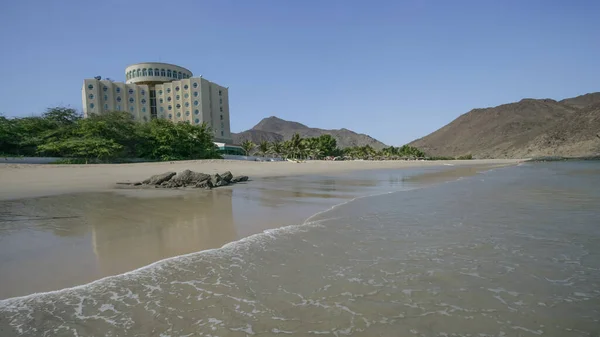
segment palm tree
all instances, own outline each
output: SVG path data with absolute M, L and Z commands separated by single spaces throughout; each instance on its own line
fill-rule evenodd
M 255 148 L 256 145 L 251 141 L 249 140 L 245 140 L 245 141 L 241 143 L 241 146 L 247 156 L 249 156 L 251 151 Z
M 270 144 L 269 153 L 278 157 L 282 156 L 282 155 L 284 152 L 284 147 L 282 143 L 280 142 L 274 142 Z
M 266 156 L 266 155 L 269 151 L 269 144 L 267 141 L 263 140 L 258 145 L 258 150 L 257 154 L 261 156 Z
M 295 133 L 289 141 L 289 145 L 288 145 L 290 153 L 289 154 L 294 158 L 302 155 L 304 148 L 303 144 L 302 139 L 298 133 Z

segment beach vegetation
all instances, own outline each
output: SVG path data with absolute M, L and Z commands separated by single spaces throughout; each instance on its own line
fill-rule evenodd
M 48 109 L 43 115 L 11 119 L 0 116 L 0 153 L 16 156 L 41 156 L 64 157 L 66 162 L 78 163 L 101 162 L 121 162 L 126 158 L 136 158 L 146 160 L 175 160 L 220 158 L 217 147 L 213 142 L 212 132 L 206 124 L 196 125 L 185 123 L 175 123 L 160 119 L 154 119 L 147 123 L 137 123 L 131 119 L 131 115 L 125 112 L 112 112 L 85 118 L 74 109 L 62 107 Z
M 253 142 L 249 140 L 244 140 L 240 145 L 247 156 L 249 156 L 255 148 L 257 146 Z

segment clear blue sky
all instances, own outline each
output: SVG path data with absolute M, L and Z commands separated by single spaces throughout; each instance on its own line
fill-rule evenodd
M 498 105 L 527 97 L 560 99 L 600 90 L 600 1 L 503 0 L 499 1 L 398 1 L 303 0 L 209 1 L 83 1 L 79 0 L 3 1 L 0 7 L 0 61 L 3 66 L 0 84 L 0 113 L 9 116 L 23 116 L 42 113 L 48 107 L 65 104 L 81 110 L 81 87 L 83 79 L 99 75 L 123 82 L 125 66 L 144 61 L 159 61 L 181 65 L 208 79 L 230 87 L 231 131 L 240 131 L 251 127 L 263 118 L 272 115 L 321 128 L 346 128 L 371 135 L 388 144 L 400 145 L 433 131 L 473 108 Z

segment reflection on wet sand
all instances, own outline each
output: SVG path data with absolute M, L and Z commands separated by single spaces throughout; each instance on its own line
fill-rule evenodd
M 383 193 L 388 191 L 409 188 L 429 181 L 448 180 L 458 176 L 473 174 L 460 169 L 457 174 L 449 173 L 452 169 L 444 167 L 444 173 L 439 173 L 440 168 L 423 170 L 392 170 L 353 174 L 341 174 L 334 177 L 320 176 L 301 176 L 258 179 L 246 185 L 239 184 L 232 188 L 223 188 L 211 191 L 195 190 L 180 191 L 164 190 L 116 190 L 112 192 L 53 196 L 0 202 L 0 299 L 69 287 L 90 282 L 103 277 L 127 272 L 169 257 L 220 247 L 230 242 L 277 227 L 303 223 L 309 216 L 359 196 Z M 423 173 L 428 179 L 417 178 Z

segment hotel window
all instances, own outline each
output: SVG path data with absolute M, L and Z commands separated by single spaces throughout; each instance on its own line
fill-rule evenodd
M 220 115 L 220 120 L 223 120 L 223 115 Z
M 108 88 L 107 86 L 104 86 L 103 89 L 104 92 L 107 92 Z
M 93 94 L 89 94 L 88 98 L 89 96 L 89 99 L 93 99 L 94 97 L 94 95 Z
M 169 114 L 168 117 L 170 119 L 172 119 L 172 114 Z
M 185 106 L 188 107 L 189 107 L 189 102 L 185 102 Z
M 191 115 L 190 114 L 189 110 L 188 112 L 187 110 L 185 114 L 187 115 L 185 116 L 187 116 Z
M 171 89 L 169 88 L 166 89 L 167 94 L 170 94 L 171 93 Z
M 95 105 L 93 104 L 95 103 L 90 103 L 90 108 L 93 109 Z
M 198 115 L 199 114 L 199 110 L 197 108 L 194 112 L 195 115 Z
M 172 110 L 172 106 L 170 104 L 168 107 L 168 110 Z
M 108 110 L 108 104 L 105 104 L 104 107 L 105 110 Z
M 221 131 L 221 136 L 224 136 L 224 131 Z
M 222 92 L 223 91 L 219 90 L 219 96 L 222 96 Z
M 108 97 L 105 93 L 104 98 L 104 100 L 107 101 L 108 99 Z
M 134 102 L 134 98 L 132 96 L 130 99 L 129 97 L 129 102 L 132 103 Z
M 178 118 L 181 117 L 181 113 L 179 112 L 177 112 L 177 116 Z
M 196 100 L 195 102 L 194 100 L 194 105 L 197 106 L 198 106 L 199 102 Z
M 198 87 L 198 83 L 193 83 L 193 88 L 197 88 Z
M 182 79 L 182 73 L 180 72 L 178 72 L 178 79 Z
M 143 104 L 147 103 L 146 102 L 146 99 L 142 99 L 141 102 Z
M 180 95 L 176 95 L 176 100 L 180 100 Z
M 117 111 L 121 111 L 121 106 L 119 105 L 117 105 L 116 108 Z
M 141 77 L 141 69 L 137 69 L 137 77 Z
M 173 99 L 169 96 L 167 99 L 168 102 L 169 100 L 169 102 Z
M 199 119 L 195 119 L 195 123 L 198 124 L 200 123 L 200 120 Z
M 145 90 L 142 89 L 140 92 L 140 93 L 143 97 L 145 94 Z
M 224 124 L 225 123 L 221 122 L 221 128 L 224 128 Z
M 184 98 L 187 98 L 185 99 L 189 98 L 189 94 L 187 93 L 185 93 L 184 96 Z
M 148 70 L 148 76 L 153 76 L 153 70 L 154 69 L 150 68 Z
M 193 96 L 194 94 L 194 97 L 196 97 L 198 96 L 198 92 L 194 92 Z
M 222 99 L 220 99 L 220 104 L 222 104 Z
M 189 88 L 189 87 L 186 83 L 184 86 L 184 90 L 188 90 Z
M 129 89 L 128 92 L 131 96 L 134 92 L 134 90 L 133 89 Z
M 221 106 L 220 108 L 220 112 L 223 112 L 223 108 Z
M 142 76 L 147 76 L 147 69 L 145 68 L 143 68 L 142 72 Z
M 180 104 L 176 104 L 176 108 L 179 109 L 181 108 L 181 105 Z
M 144 107 L 142 107 L 141 111 L 145 113 L 146 112 L 146 108 Z
M 163 91 L 161 90 L 159 90 L 159 95 L 162 95 L 163 93 Z
M 132 106 L 130 106 L 130 112 L 134 112 L 134 107 Z
M 179 85 L 178 87 L 177 85 L 175 88 L 176 91 L 179 91 L 180 89 Z
M 120 93 L 121 92 L 121 88 L 117 87 L 116 89 L 116 93 Z
M 117 102 L 121 102 L 121 97 L 119 96 L 116 98 Z
M 174 69 L 173 71 L 172 76 L 173 79 L 177 79 L 177 73 Z
M 161 69 L 161 73 L 160 71 L 162 77 L 165 77 L 166 76 L 165 71 L 165 69 Z
M 167 77 L 171 77 L 172 75 L 171 76 L 171 71 L 169 68 L 167 71 Z
M 89 84 L 88 87 L 89 90 L 92 90 L 94 88 L 92 84 Z
M 159 101 L 160 104 L 164 104 L 162 103 L 164 102 L 162 98 L 160 98 Z

